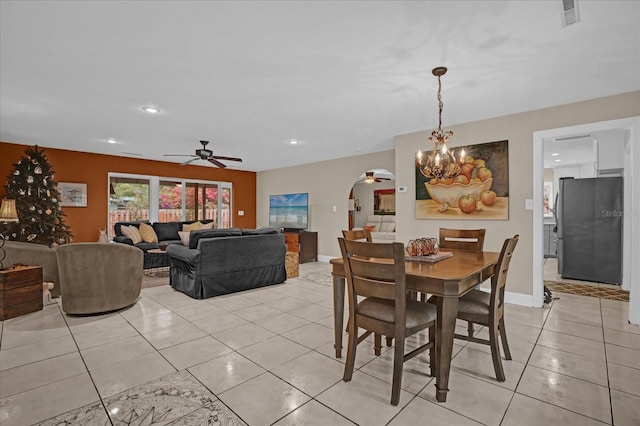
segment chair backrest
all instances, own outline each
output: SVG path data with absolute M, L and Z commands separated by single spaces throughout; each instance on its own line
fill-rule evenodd
M 361 229 L 357 230 L 343 230 L 342 233 L 344 238 L 348 240 L 365 240 L 368 242 L 372 242 L 371 232 L 367 229 Z
M 404 318 L 406 310 L 406 297 L 405 293 L 406 285 L 404 243 L 375 243 L 347 240 L 343 238 L 338 238 L 342 254 L 347 282 L 347 290 L 349 299 L 350 315 L 357 315 L 357 296 L 382 298 L 383 299 L 394 300 L 396 305 L 396 318 Z
M 439 233 L 439 244 L 440 248 L 443 248 L 482 252 L 486 230 L 484 229 L 454 229 L 440 228 Z
M 510 262 L 515 248 L 519 239 L 519 235 L 515 235 L 514 237 L 506 239 L 503 244 L 500 255 L 495 267 L 495 272 L 491 280 L 491 288 L 490 311 L 495 314 L 504 307 L 504 297 L 506 281 Z

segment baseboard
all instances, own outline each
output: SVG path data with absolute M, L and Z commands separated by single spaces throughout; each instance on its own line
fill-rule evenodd
M 533 307 L 533 299 L 532 295 L 511 292 L 505 291 L 505 303 L 520 305 L 529 307 Z M 486 292 L 490 292 L 490 288 L 480 288 L 480 290 Z

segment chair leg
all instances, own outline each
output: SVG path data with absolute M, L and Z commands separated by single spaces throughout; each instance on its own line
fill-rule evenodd
M 381 346 L 382 348 L 381 339 L 381 335 L 377 333 L 374 333 L 374 352 L 376 356 L 379 356 L 381 353 Z
M 468 335 L 469 337 L 473 337 L 474 331 L 474 323 L 470 321 L 468 321 Z
M 498 337 L 498 329 L 497 324 L 489 327 L 491 353 L 492 357 L 497 380 L 501 382 L 505 381 L 505 377 L 504 372 L 502 365 Z
M 386 345 L 387 347 L 391 347 L 393 342 L 393 338 L 387 336 L 386 339 Z
M 433 326 L 428 329 L 429 342 L 434 342 L 434 346 L 429 350 L 429 352 L 430 376 L 435 377 L 436 375 L 436 367 L 435 369 L 436 361 L 436 348 L 435 341 L 436 333 L 435 326 Z
M 350 325 L 348 332 L 347 355 L 345 363 L 345 367 L 343 377 L 343 381 L 347 382 L 351 381 L 355 363 L 356 351 L 358 335 L 358 331 L 357 327 Z
M 499 330 L 501 338 L 504 354 L 505 352 L 505 359 L 510 360 L 512 360 L 512 358 L 507 340 L 506 328 L 505 327 L 504 317 L 502 317 L 499 322 Z
M 391 405 L 398 406 L 401 388 L 403 368 L 404 358 L 404 338 L 400 339 L 399 340 L 396 335 L 396 342 L 394 350 L 393 375 L 392 382 L 392 386 Z

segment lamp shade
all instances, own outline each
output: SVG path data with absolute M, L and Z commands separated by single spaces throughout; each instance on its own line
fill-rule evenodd
M 9 222 L 18 222 L 19 220 L 17 212 L 15 200 L 3 199 L 0 209 L 0 222 L 6 223 Z

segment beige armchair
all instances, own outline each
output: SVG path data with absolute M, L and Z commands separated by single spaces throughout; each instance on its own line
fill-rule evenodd
M 107 312 L 123 308 L 136 302 L 141 290 L 143 271 L 143 252 L 139 248 L 122 244 L 86 243 L 74 243 L 60 246 L 56 249 L 57 255 L 58 268 L 61 284 L 62 308 L 68 314 L 87 314 Z
M 34 266 L 41 266 L 43 269 L 43 280 L 47 282 L 54 282 L 54 287 L 51 291 L 52 297 L 57 297 L 61 294 L 56 249 L 39 244 L 25 242 L 11 241 L 6 241 L 5 247 L 6 255 L 4 262 L 5 267 L 10 267 L 14 265 L 19 264 Z

